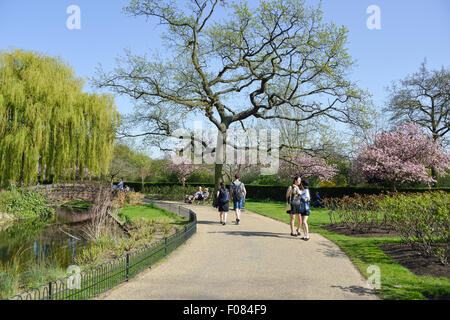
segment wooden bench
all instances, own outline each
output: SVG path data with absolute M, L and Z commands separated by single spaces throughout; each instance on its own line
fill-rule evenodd
M 194 196 L 192 195 L 185 195 L 185 197 L 184 202 L 190 204 L 195 204 L 195 201 L 198 204 L 203 204 L 211 199 L 211 193 L 209 193 L 207 197 L 202 199 L 203 200 L 194 200 Z

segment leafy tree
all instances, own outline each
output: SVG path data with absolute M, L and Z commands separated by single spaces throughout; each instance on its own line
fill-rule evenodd
M 109 167 L 109 175 L 111 182 L 112 182 L 122 176 L 124 179 L 131 180 L 135 179 L 138 175 L 136 168 L 133 163 L 133 158 L 134 152 L 130 148 L 130 147 L 124 144 L 118 144 L 114 146 L 113 155 Z
M 113 72 L 106 72 L 100 69 L 95 84 L 100 88 L 108 88 L 116 93 L 129 96 L 137 101 L 135 112 L 128 121 L 133 130 L 140 128 L 143 132 L 135 135 L 151 137 L 154 144 L 164 148 L 164 137 L 170 136 L 189 115 L 203 115 L 219 132 L 216 146 L 215 183 L 217 186 L 222 175 L 224 152 L 220 137 L 226 140 L 228 130 L 234 125 L 245 125 L 245 120 L 253 118 L 268 120 L 278 118 L 300 122 L 316 117 L 325 117 L 345 123 L 355 123 L 365 118 L 360 115 L 366 111 L 363 92 L 345 76 L 353 63 L 345 47 L 347 43 L 347 28 L 323 22 L 321 9 L 306 7 L 301 0 L 289 0 L 259 1 L 258 7 L 252 8 L 245 2 L 230 3 L 218 0 L 191 0 L 181 8 L 180 2 L 155 0 L 133 0 L 123 11 L 133 16 L 143 16 L 150 20 L 158 20 L 165 28 L 164 38 L 167 46 L 166 58 L 156 55 L 152 57 L 134 55 L 128 50 Z M 282 107 L 302 111 L 302 118 L 281 115 L 278 111 Z M 217 9 L 222 4 L 225 13 L 220 21 L 217 17 Z
M 133 181 L 137 179 L 141 180 L 143 186 L 145 180 L 151 175 L 154 175 L 156 167 L 155 161 L 132 145 L 128 145 L 124 142 L 115 145 L 113 157 L 110 164 L 109 175 L 112 181 L 118 177 L 122 177 L 129 181 Z
M 143 189 L 145 180 L 152 172 L 153 166 L 153 162 L 151 158 L 141 152 L 137 152 L 139 153 L 133 155 L 133 158 L 132 156 L 134 166 L 138 169 L 139 175 L 141 179 L 142 187 Z
M 214 183 L 214 171 L 209 168 L 206 170 L 198 170 L 192 173 L 186 180 L 186 182 L 193 183 Z
M 35 52 L 16 50 L 0 52 L 0 185 L 16 184 L 27 185 L 48 179 L 55 181 L 62 178 L 76 178 L 76 172 L 82 179 L 85 172 L 89 172 L 89 176 L 106 174 L 113 147 L 115 136 L 115 130 L 119 122 L 119 116 L 116 111 L 112 96 L 82 93 L 83 81 L 75 77 L 72 69 L 58 58 L 51 58 Z
M 399 185 L 407 183 L 421 182 L 430 184 L 437 181 L 431 175 L 431 168 L 433 167 L 439 175 L 447 175 L 446 170 L 450 170 L 450 156 L 445 153 L 443 148 L 439 141 L 435 141 L 429 136 L 423 133 L 418 125 L 413 123 L 409 123 L 398 127 L 392 132 L 383 132 L 375 136 L 373 144 L 364 146 L 355 161 L 355 169 L 369 182 L 382 182 L 390 184 L 394 189 Z

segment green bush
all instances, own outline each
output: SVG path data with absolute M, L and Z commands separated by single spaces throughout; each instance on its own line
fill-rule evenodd
M 144 198 L 144 194 L 143 194 L 139 192 L 129 191 L 129 192 L 122 190 L 116 190 L 114 193 L 113 203 L 116 208 L 122 208 L 129 205 L 133 206 L 138 204 L 141 203 L 142 199 Z
M 427 255 L 434 255 L 440 258 L 442 264 L 448 264 L 448 258 L 449 254 L 448 245 L 450 238 L 450 195 L 441 191 L 418 194 L 397 194 L 386 198 L 379 202 L 380 208 L 383 212 L 388 212 L 390 220 L 394 229 L 401 235 L 402 239 L 413 247 L 418 249 Z
M 75 258 L 75 264 L 86 267 L 93 266 L 94 266 L 101 262 L 102 256 L 103 258 L 104 253 L 103 249 L 101 245 L 99 245 L 93 244 L 89 246 L 80 251 Z
M 133 241 L 147 244 L 152 242 L 154 238 L 154 234 L 156 231 L 156 225 L 154 221 L 146 219 L 147 218 L 137 218 L 132 224 L 132 228 L 130 231 L 130 237 Z
M 0 299 L 6 299 L 18 291 L 18 277 L 8 270 L 1 270 L 0 268 Z
M 37 192 L 14 187 L 10 187 L 9 189 L 0 192 L 0 212 L 11 214 L 17 217 L 47 217 L 52 215 L 54 211 L 49 203 L 44 196 Z
M 53 280 L 62 278 L 66 276 L 66 273 L 64 269 L 59 267 L 54 264 L 31 264 L 26 271 L 21 274 L 21 282 L 24 289 L 29 289 L 38 287 L 38 286 Z

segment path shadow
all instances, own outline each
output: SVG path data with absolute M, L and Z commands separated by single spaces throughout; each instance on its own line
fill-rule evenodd
M 198 219 L 197 224 L 210 225 L 222 225 L 218 222 L 214 221 L 199 221 Z
M 285 238 L 294 239 L 298 240 L 298 238 L 289 236 L 288 234 L 282 233 L 263 232 L 245 231 L 218 231 L 216 232 L 208 232 L 211 233 L 222 233 L 228 235 L 236 236 L 255 237 L 268 237 Z
M 321 242 L 322 243 L 318 243 L 319 246 L 324 247 L 322 248 L 317 249 L 317 251 L 323 254 L 328 257 L 334 258 L 339 257 L 346 257 L 346 255 L 340 248 L 336 248 L 336 247 L 330 244 Z
M 374 290 L 373 290 L 369 288 L 358 286 L 350 286 L 346 287 L 340 286 L 334 286 L 333 284 L 332 288 L 337 288 L 343 291 L 357 294 L 360 296 L 374 295 L 375 294 Z

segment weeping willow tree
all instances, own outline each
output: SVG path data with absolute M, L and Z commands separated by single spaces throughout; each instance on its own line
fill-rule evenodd
M 90 94 L 82 92 L 83 80 L 75 77 L 72 69 L 58 58 L 51 58 L 35 52 L 15 50 L 11 51 L 0 51 L 0 186 L 15 184 L 26 185 L 49 179 L 55 182 L 62 179 L 84 178 L 88 172 L 90 177 L 106 174 L 113 149 L 116 128 L 119 124 L 119 116 L 112 97 L 107 95 Z

